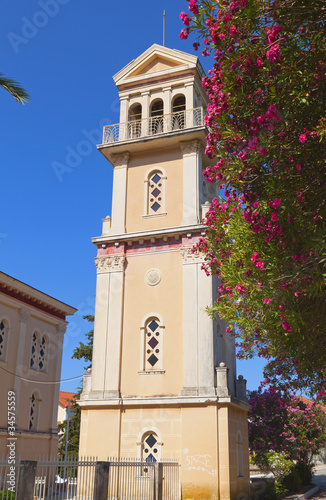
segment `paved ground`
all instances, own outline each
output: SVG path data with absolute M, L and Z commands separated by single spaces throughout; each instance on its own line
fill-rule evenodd
M 311 497 L 310 498 L 314 500 L 322 500 L 326 499 L 326 465 L 324 466 L 318 466 L 315 470 L 314 476 L 313 479 L 313 483 L 317 484 L 320 488 L 320 491 Z

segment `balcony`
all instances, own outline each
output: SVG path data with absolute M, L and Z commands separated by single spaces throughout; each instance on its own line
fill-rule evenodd
M 204 115 L 202 106 L 193 109 L 175 112 L 171 114 L 155 116 L 145 119 L 129 121 L 129 122 L 105 126 L 103 130 L 103 140 L 102 145 L 110 145 L 114 143 L 118 143 L 124 141 L 133 141 L 144 138 L 149 138 L 155 136 L 164 136 L 171 133 L 195 128 L 204 127 Z

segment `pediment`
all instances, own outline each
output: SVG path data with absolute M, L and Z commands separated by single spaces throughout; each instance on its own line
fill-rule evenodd
M 154 44 L 136 59 L 131 62 L 117 73 L 113 78 L 117 86 L 127 84 L 132 81 L 141 80 L 142 78 L 147 79 L 153 74 L 153 77 L 171 72 L 175 72 L 184 68 L 195 68 L 200 64 L 197 57 L 174 49 L 170 49 L 156 44 Z
M 132 72 L 129 76 L 132 77 L 140 75 L 145 75 L 159 71 L 176 67 L 182 65 L 182 63 L 176 61 L 171 59 L 165 58 L 156 54 L 151 57 L 151 59 L 143 64 L 144 65 L 139 66 L 136 70 Z

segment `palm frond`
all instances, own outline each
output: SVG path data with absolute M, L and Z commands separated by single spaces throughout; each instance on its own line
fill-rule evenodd
M 1 72 L 0 74 L 0 87 L 1 87 L 9 92 L 15 99 L 17 101 L 22 104 L 30 100 L 30 95 L 16 82 L 10 78 L 6 78 Z

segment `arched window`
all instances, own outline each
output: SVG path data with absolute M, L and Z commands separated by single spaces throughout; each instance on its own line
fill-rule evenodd
M 43 335 L 39 345 L 39 352 L 38 365 L 38 369 L 41 371 L 46 371 L 47 360 L 48 342 L 48 337 L 45 335 Z
M 153 100 L 150 111 L 150 129 L 149 131 L 151 135 L 162 133 L 164 131 L 163 112 L 163 101 L 162 99 L 158 99 L 154 101 Z
M 39 333 L 35 331 L 34 331 L 32 337 L 31 353 L 30 362 L 30 368 L 37 370 L 38 368 L 39 347 L 40 343 L 39 337 Z
M 149 173 L 145 180 L 145 198 L 144 215 L 149 216 L 166 215 L 165 207 L 166 191 L 166 177 L 161 170 L 156 170 Z
M 243 447 L 242 436 L 240 431 L 238 431 L 237 434 L 237 440 L 236 444 L 237 448 L 237 459 L 238 473 L 238 477 L 243 477 Z
M 137 103 L 135 103 L 130 107 L 129 111 L 128 132 L 128 138 L 136 138 L 141 136 L 141 130 L 142 108 L 141 104 Z
M 142 335 L 142 348 L 141 369 L 140 373 L 157 372 L 163 372 L 163 335 L 164 327 L 160 319 L 156 316 L 150 316 L 144 323 L 144 327 L 141 327 Z
M 7 345 L 8 343 L 9 328 L 9 324 L 7 320 L 1 318 L 0 323 L 0 361 L 6 362 Z
M 30 399 L 30 405 L 29 422 L 28 429 L 31 430 L 37 430 L 38 424 L 39 411 L 39 407 L 40 399 L 38 391 L 34 391 Z
M 185 115 L 186 105 L 185 96 L 183 95 L 179 95 L 174 98 L 174 99 L 172 103 L 172 130 L 176 130 L 185 128 Z
M 141 460 L 148 462 L 157 462 L 160 457 L 160 444 L 158 441 L 158 437 L 155 432 L 149 431 L 143 435 L 141 442 Z

